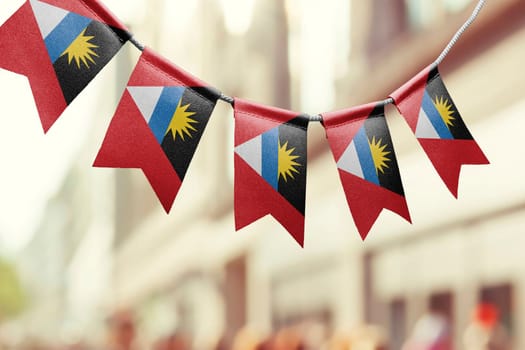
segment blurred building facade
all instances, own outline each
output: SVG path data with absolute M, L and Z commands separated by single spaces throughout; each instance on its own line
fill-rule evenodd
M 303 251 L 274 220 L 268 217 L 235 234 L 233 227 L 232 122 L 230 105 L 219 103 L 170 216 L 164 213 L 142 172 L 130 170 L 73 170 L 61 192 L 49 203 L 45 219 L 19 265 L 36 273 L 40 266 L 48 266 L 32 284 L 37 296 L 27 317 L 36 320 L 35 327 L 57 334 L 85 329 L 99 330 L 110 310 L 133 309 L 144 332 L 141 340 L 146 343 L 177 328 L 192 337 L 196 349 L 211 347 L 222 336 L 229 345 L 240 328 L 248 326 L 265 335 L 283 326 L 306 323 L 318 325 L 324 333 L 349 329 L 364 323 L 378 324 L 386 330 L 392 349 L 399 349 L 422 314 L 429 308 L 438 309 L 451 322 L 455 344 L 459 347 L 472 310 L 480 300 L 497 304 L 517 350 L 525 347 L 525 270 L 520 262 L 524 231 L 525 189 L 520 186 L 520 135 L 525 107 L 525 78 L 518 73 L 525 54 L 525 4 L 519 0 L 491 2 L 441 67 L 444 78 L 469 127 L 493 164 L 488 167 L 464 168 L 459 202 L 448 194 L 403 121 L 392 107 L 387 110 L 414 223 L 413 227 L 387 212 L 382 215 L 365 244 L 360 241 L 353 225 L 321 125 L 310 126 L 306 245 Z M 471 11 L 474 1 L 419 0 L 329 1 L 320 5 L 314 1 L 253 0 L 253 8 L 237 7 L 235 1 L 198 0 L 184 6 L 182 24 L 174 20 L 179 2 L 159 0 L 149 1 L 128 21 L 139 38 L 181 66 L 225 92 L 267 104 L 314 114 L 382 99 L 435 59 Z M 116 81 L 115 94 L 104 98 L 104 104 L 114 105 L 138 55 L 130 50 L 118 56 L 119 65 L 111 68 L 106 82 Z M 109 119 L 93 126 L 88 149 L 78 162 L 89 164 Z M 252 18 L 243 35 L 226 30 L 235 17 Z M 44 319 L 51 307 L 54 321 Z
M 524 3 L 517 1 L 504 1 L 487 5 L 481 17 L 442 65 L 441 70 L 463 114 L 492 162 L 491 167 L 475 169 L 476 174 L 467 167 L 463 169 L 459 203 L 443 196 L 436 197 L 428 188 L 438 189 L 439 182 L 429 182 L 422 177 L 428 164 L 423 161 L 419 149 L 393 117 L 392 133 L 405 136 L 394 138 L 401 160 L 408 200 L 420 203 L 420 207 L 411 208 L 415 226 L 408 228 L 393 223 L 378 230 L 363 252 L 363 269 L 364 321 L 383 324 L 390 332 L 391 345 L 396 349 L 407 338 L 419 318 L 428 310 L 438 311 L 448 319 L 456 347 L 460 348 L 465 329 L 471 321 L 475 307 L 480 303 L 493 303 L 499 310 L 502 323 L 510 333 L 516 350 L 524 346 L 523 327 L 523 268 L 518 261 L 521 254 L 515 247 L 521 241 L 524 192 L 515 187 L 509 174 L 512 157 L 504 150 L 515 146 L 514 141 L 495 135 L 516 126 L 516 122 L 523 114 L 524 99 L 520 91 L 525 83 L 524 78 L 513 74 L 524 51 L 513 47 L 524 38 Z M 347 89 L 358 95 L 352 104 L 380 98 L 410 77 L 415 67 L 422 68 L 432 61 L 467 15 L 473 2 L 408 2 L 406 7 L 401 2 L 374 1 L 371 9 L 364 5 L 357 11 L 368 11 L 381 18 L 392 17 L 376 33 L 359 39 L 365 47 L 360 52 L 372 47 L 363 65 L 356 64 L 362 77 L 352 81 Z
M 231 237 L 231 204 L 225 200 L 219 217 L 210 216 L 210 223 L 204 223 L 201 217 L 185 231 L 196 240 L 203 239 L 191 257 L 183 253 L 198 243 L 175 243 L 186 235 L 182 232 L 165 254 L 172 257 L 172 262 L 159 263 L 156 267 L 177 266 L 177 272 L 159 274 L 157 291 L 165 289 L 169 298 L 189 280 L 208 278 L 210 287 L 223 302 L 218 304 L 228 336 L 244 325 L 250 325 L 262 332 L 307 320 L 322 324 L 329 330 L 349 328 L 363 322 L 377 323 L 389 330 L 394 348 L 409 336 L 410 330 L 429 307 L 438 308 L 453 321 L 455 344 L 461 345 L 462 331 L 470 321 L 472 311 L 479 300 L 497 303 L 506 325 L 513 329 L 521 325 L 518 299 L 521 271 L 516 259 L 507 254 L 518 240 L 523 195 L 509 183 L 508 191 L 483 186 L 492 178 L 504 178 L 505 168 L 481 169 L 481 177 L 466 167 L 461 201 L 455 203 L 442 188 L 398 114 L 391 108 L 392 129 L 406 178 L 408 196 L 415 204 L 416 225 L 412 228 L 386 213 L 383 223 L 378 223 L 369 242 L 364 245 L 356 240 L 336 178 L 325 169 L 334 169 L 319 127 L 312 126 L 310 152 L 307 234 L 307 250 L 299 253 L 284 231 L 271 220 L 266 219 Z M 347 36 L 341 35 L 340 40 L 350 39 L 351 52 L 345 65 L 332 76 L 336 87 L 332 108 L 341 108 L 383 98 L 434 59 L 469 14 L 473 4 L 468 1 L 448 1 L 436 2 L 374 1 L 370 2 L 352 2 L 347 14 L 351 24 Z M 442 71 L 465 117 L 484 148 L 500 149 L 489 136 L 496 126 L 506 124 L 499 119 L 516 117 L 523 99 L 520 87 L 509 92 L 505 84 L 490 83 L 505 80 L 523 86 L 523 78 L 511 74 L 517 70 L 522 52 L 514 47 L 523 36 L 522 5 L 517 1 L 506 1 L 487 7 L 479 21 L 467 34 L 443 65 Z M 299 49 L 296 35 L 315 18 L 302 8 L 307 6 L 290 1 L 283 6 L 273 3 L 256 5 L 257 16 L 241 42 L 224 34 L 220 47 L 210 45 L 215 56 L 233 51 L 243 55 L 235 57 L 225 55 L 235 68 L 244 67 L 243 62 L 250 62 L 242 80 L 249 84 L 230 87 L 231 77 L 240 75 L 234 70 L 215 81 L 240 95 L 277 106 L 310 112 L 313 104 L 302 83 L 302 74 L 313 66 L 296 67 L 305 60 L 291 49 Z M 498 164 L 511 162 L 505 154 L 487 154 Z M 265 36 L 273 49 L 261 51 L 250 43 L 263 43 Z M 290 92 L 290 97 L 271 93 L 275 86 Z M 232 187 L 226 172 L 219 188 Z M 484 254 L 485 265 L 476 265 L 476 254 Z M 268 20 L 282 17 L 283 24 L 268 25 Z M 271 52 L 279 48 L 289 54 L 276 57 Z M 515 344 L 523 344 L 518 332 L 513 331 Z M 434 197 L 429 188 L 441 188 L 441 193 Z M 420 181 L 420 167 L 430 180 Z M 320 42 L 307 43 L 313 52 Z M 215 199 L 217 188 L 211 185 L 211 197 Z M 317 16 L 323 8 L 312 5 Z M 226 146 L 218 142 L 211 150 Z M 146 281 L 156 273 L 145 273 Z M 334 57 L 331 64 L 338 66 L 338 58 Z M 500 190 L 506 194 L 493 198 Z M 278 13 L 288 10 L 288 17 Z M 180 231 L 169 228 L 165 232 Z M 508 232 L 502 240 L 502 231 Z M 142 286 L 153 283 L 136 283 Z

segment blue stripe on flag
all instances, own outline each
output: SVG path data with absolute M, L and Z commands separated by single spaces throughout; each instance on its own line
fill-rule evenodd
M 54 63 L 92 21 L 92 20 L 82 16 L 70 12 L 49 34 L 45 39 L 45 44 L 52 62 Z
M 184 87 L 165 87 L 163 90 L 161 95 L 150 120 L 149 125 L 158 142 L 161 144 L 165 137 L 167 130 L 177 108 L 178 104 L 181 99 L 185 89 Z
M 279 135 L 279 131 L 277 127 L 267 132 L 262 135 L 262 176 L 274 189 L 278 190 L 278 153 Z
M 454 139 L 454 138 L 449 129 L 443 120 L 439 112 L 436 108 L 430 96 L 426 90 L 423 98 L 422 107 L 425 112 L 429 118 L 431 122 L 438 134 L 441 139 Z
M 364 125 L 354 138 L 354 141 L 357 152 L 361 166 L 365 179 L 375 184 L 380 185 L 375 165 L 370 148 L 368 138 L 365 131 Z

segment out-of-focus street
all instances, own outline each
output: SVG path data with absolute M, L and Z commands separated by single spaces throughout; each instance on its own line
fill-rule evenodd
M 309 129 L 305 249 L 301 249 L 285 230 L 269 216 L 235 233 L 233 206 L 233 113 L 230 105 L 219 101 L 170 215 L 165 213 L 142 171 L 91 167 L 140 51 L 128 44 L 44 136 L 26 78 L 0 69 L 0 162 L 0 350 L 94 349 L 115 350 L 263 349 L 278 350 L 525 350 L 525 187 L 523 180 L 525 149 L 521 130 L 525 130 L 525 2 L 521 0 L 488 1 L 483 12 L 440 67 L 443 78 L 468 127 L 492 163 L 487 166 L 465 166 L 461 172 L 459 200 L 450 195 L 402 117 L 392 105 L 386 109 L 413 225 L 385 210 L 363 243 L 353 223 L 323 127 L 314 122 Z M 461 0 L 134 0 L 100 0 L 132 29 L 137 39 L 181 67 L 228 94 L 312 115 L 382 100 L 434 60 L 471 13 L 477 1 Z M 0 1 L 0 24 L 24 2 L 20 0 Z

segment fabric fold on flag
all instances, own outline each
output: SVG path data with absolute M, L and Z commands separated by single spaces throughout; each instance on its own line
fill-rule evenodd
M 27 0 L 0 28 L 0 67 L 28 77 L 44 131 L 47 132 L 67 107 L 114 57 L 130 37 L 126 27 L 96 0 Z
M 391 95 L 399 111 L 406 120 L 438 173 L 452 194 L 457 198 L 458 194 L 459 179 L 462 165 L 490 164 L 488 160 L 468 129 L 448 91 L 443 82 L 437 66 L 432 65 L 426 68 L 415 77 Z
M 131 76 L 96 159 L 94 163 L 94 167 L 129 168 L 137 168 L 142 169 L 166 211 L 170 211 L 219 97 L 220 93 L 166 60 L 146 47 Z
M 389 129 L 386 121 L 384 105 L 379 103 L 370 104 L 335 112 L 322 114 L 328 140 L 335 159 L 348 204 L 356 226 L 361 237 L 364 241 L 383 209 L 387 209 L 399 215 L 410 222 L 411 220 L 402 183 L 396 156 Z
M 304 247 L 305 206 L 307 159 L 307 132 L 309 119 L 294 112 L 260 105 L 236 98 L 234 105 L 235 113 L 235 192 L 234 196 L 236 229 L 240 230 L 268 214 L 272 215 L 291 235 L 300 245 Z

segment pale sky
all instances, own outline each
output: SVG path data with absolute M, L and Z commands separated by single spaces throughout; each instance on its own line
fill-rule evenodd
M 88 120 L 84 118 L 64 118 L 45 138 L 34 104 L 27 80 L 23 77 L 1 70 L 0 75 L 0 92 L 4 127 L 0 129 L 0 158 L 2 165 L 0 184 L 0 252 L 6 250 L 11 251 L 22 247 L 29 239 L 40 219 L 41 212 L 49 197 L 55 193 L 65 174 L 77 150 L 82 142 L 76 141 L 83 138 L 82 130 Z
M 24 246 L 30 239 L 40 221 L 43 210 L 48 200 L 58 189 L 84 139 L 84 131 L 89 125 L 89 119 L 82 115 L 80 102 L 77 106 L 72 106 L 46 136 L 44 135 L 28 83 L 25 77 L 0 69 L 0 101 L 3 126 L 0 130 L 0 159 L 2 163 L 0 179 L 0 253 L 12 254 Z M 4 22 L 23 2 L 19 0 L 3 0 L 0 9 L 0 23 Z

